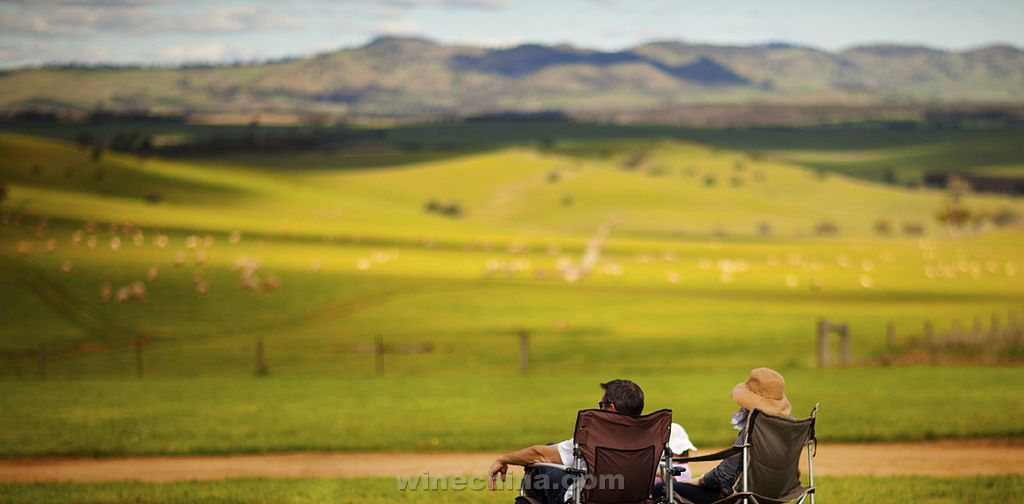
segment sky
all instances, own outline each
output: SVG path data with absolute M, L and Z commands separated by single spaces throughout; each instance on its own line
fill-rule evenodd
M 419 36 L 442 42 L 498 47 L 527 43 L 564 44 L 603 50 L 619 50 L 656 39 L 734 45 L 785 42 L 833 51 L 871 43 L 899 43 L 959 51 L 998 43 L 1024 47 L 1024 1 L 990 0 L 773 0 L 767 1 L 703 0 L 203 0 L 0 0 L 0 67 L 7 68 L 48 63 L 105 63 L 161 65 L 255 61 L 311 54 L 362 45 L 381 35 Z

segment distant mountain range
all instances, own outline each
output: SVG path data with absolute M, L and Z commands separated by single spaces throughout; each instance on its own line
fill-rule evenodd
M 565 46 L 525 45 L 498 49 L 439 44 L 425 39 L 384 37 L 363 46 L 302 58 L 266 63 L 174 68 L 80 67 L 18 69 L 0 73 L 0 108 L 10 111 L 25 109 L 88 110 L 96 108 L 181 113 L 300 113 L 363 117 L 404 117 L 560 110 L 585 114 L 631 112 L 681 106 L 747 104 L 772 105 L 832 105 L 877 106 L 891 104 L 1000 103 L 1018 105 L 1024 103 L 1024 50 L 1004 45 L 954 52 L 912 46 L 872 45 L 834 52 L 783 44 L 738 47 L 695 44 L 673 41 L 649 43 L 614 53 Z

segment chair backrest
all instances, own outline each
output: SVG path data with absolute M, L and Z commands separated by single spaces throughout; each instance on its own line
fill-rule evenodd
M 756 408 L 749 415 L 746 431 L 746 442 L 750 444 L 747 474 L 748 491 L 760 496 L 785 502 L 802 494 L 806 489 L 801 483 L 799 469 L 800 458 L 809 441 L 815 438 L 814 428 L 816 408 L 809 418 L 795 419 L 770 415 Z M 742 476 L 737 479 L 734 489 L 739 492 L 742 488 Z
M 589 477 L 582 488 L 582 500 L 587 503 L 643 503 L 649 500 L 659 462 L 669 439 L 672 419 L 672 410 L 660 410 L 647 415 L 637 417 L 603 410 L 581 410 L 578 415 L 573 438 L 587 467 Z

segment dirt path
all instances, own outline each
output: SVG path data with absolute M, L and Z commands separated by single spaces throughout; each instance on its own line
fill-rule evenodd
M 58 481 L 90 482 L 124 480 L 163 482 L 182 480 L 211 480 L 234 477 L 300 478 L 325 477 L 339 478 L 369 476 L 420 476 L 426 469 L 433 475 L 483 474 L 494 457 L 492 453 L 451 453 L 435 454 L 413 453 L 293 453 L 288 454 L 181 457 L 132 457 L 97 459 L 75 458 L 13 459 L 0 460 L 0 482 Z M 1000 439 L 996 440 L 945 441 L 918 443 L 851 444 L 825 444 L 820 446 L 815 461 L 815 474 L 832 476 L 855 475 L 916 475 L 949 476 L 1024 474 L 1024 439 Z M 698 474 L 710 469 L 715 463 L 699 463 L 694 468 Z

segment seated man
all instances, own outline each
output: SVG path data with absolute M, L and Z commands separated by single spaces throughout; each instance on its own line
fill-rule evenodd
M 751 371 L 747 380 L 736 385 L 731 391 L 731 399 L 740 406 L 739 410 L 732 414 L 731 423 L 734 429 L 740 431 L 735 444 L 742 446 L 747 417 L 750 411 L 756 408 L 770 415 L 786 417 L 791 416 L 791 405 L 784 392 L 785 381 L 781 374 L 769 368 L 758 368 Z M 733 487 L 742 471 L 742 456 L 738 454 L 724 460 L 716 467 L 702 476 L 682 482 L 676 480 L 673 484 L 674 493 L 686 501 L 695 504 L 709 504 L 733 494 Z M 655 486 L 654 494 L 657 498 L 665 494 L 663 482 Z
M 488 475 L 490 488 L 496 490 L 496 478 L 500 474 L 502 481 L 505 481 L 508 465 L 528 466 L 537 463 L 550 463 L 574 466 L 573 438 L 554 445 L 537 445 L 504 454 L 498 457 L 489 469 Z M 543 504 L 563 504 L 571 495 L 572 478 L 567 476 L 565 472 L 555 468 L 536 468 L 529 471 L 524 479 L 528 496 Z M 616 379 L 600 385 L 604 392 L 599 405 L 601 409 L 640 417 L 644 406 L 644 395 L 639 386 L 632 381 Z

